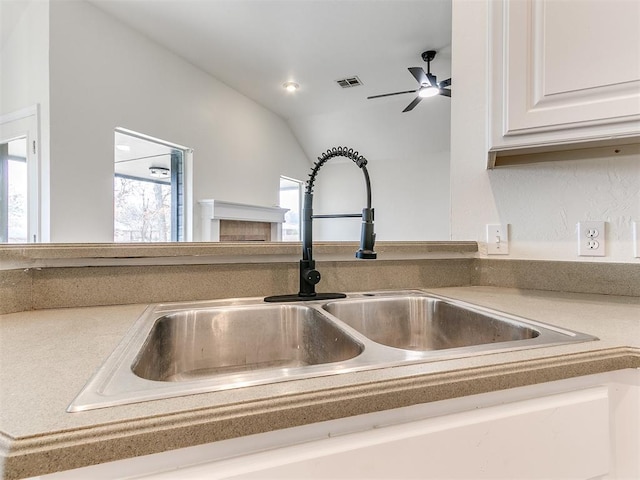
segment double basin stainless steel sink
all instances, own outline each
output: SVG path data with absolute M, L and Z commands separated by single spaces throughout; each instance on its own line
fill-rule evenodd
M 396 291 L 353 294 L 339 300 L 268 304 L 259 299 L 244 299 L 176 304 L 160 304 L 149 307 L 136 322 L 120 344 L 67 409 L 72 412 L 165 398 L 415 363 L 569 343 L 596 340 L 595 337 L 419 291 Z

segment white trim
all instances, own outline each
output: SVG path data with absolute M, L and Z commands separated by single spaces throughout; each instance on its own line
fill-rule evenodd
M 0 125 L 22 119 L 34 115 L 37 117 L 39 116 L 39 106 L 40 105 L 36 104 L 16 111 L 5 114 L 0 115 Z
M 141 139 L 146 140 L 163 145 L 182 150 L 188 151 L 192 151 L 189 147 L 185 146 L 175 143 L 167 141 L 148 135 L 144 134 L 122 127 L 115 127 L 114 131 Z
M 183 150 L 184 154 L 183 163 L 183 178 L 184 200 L 184 231 L 183 233 L 185 242 L 192 242 L 193 240 L 194 227 L 193 202 L 193 161 L 194 151 L 190 147 Z

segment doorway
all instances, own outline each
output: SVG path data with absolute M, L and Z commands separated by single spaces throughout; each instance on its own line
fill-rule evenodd
M 38 133 L 38 105 L 30 107 L 5 115 L 0 115 L 0 243 L 28 243 L 48 240 L 41 238 L 40 233 L 40 191 Z
M 25 136 L 0 144 L 0 243 L 28 243 L 28 195 L 27 148 L 27 140 Z

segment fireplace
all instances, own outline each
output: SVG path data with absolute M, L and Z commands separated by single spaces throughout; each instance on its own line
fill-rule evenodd
M 282 225 L 284 221 L 284 216 L 288 210 L 280 207 L 269 207 L 245 204 L 216 200 L 200 200 L 202 228 L 201 241 L 214 242 L 261 241 L 265 242 L 282 240 Z

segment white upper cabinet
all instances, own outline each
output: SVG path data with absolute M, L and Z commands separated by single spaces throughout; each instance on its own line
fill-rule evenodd
M 636 0 L 516 0 L 496 0 L 490 3 L 490 69 L 490 122 L 489 141 L 490 163 L 495 156 L 611 145 L 637 144 L 640 140 L 640 2 Z

